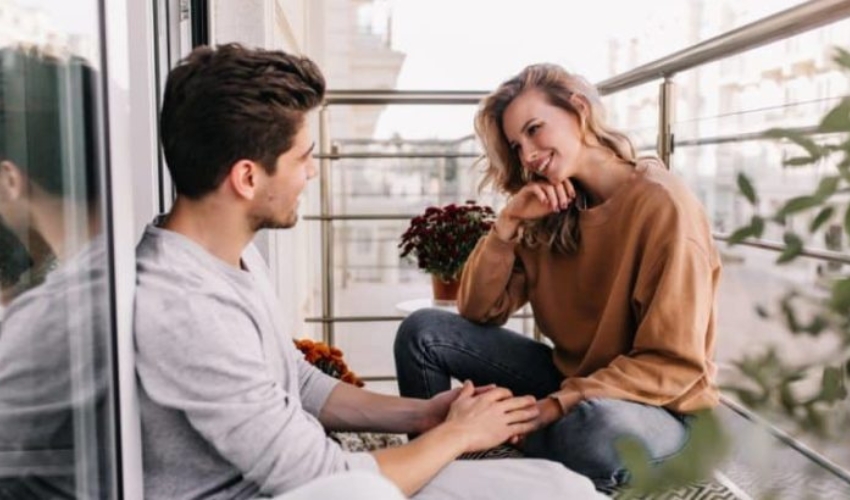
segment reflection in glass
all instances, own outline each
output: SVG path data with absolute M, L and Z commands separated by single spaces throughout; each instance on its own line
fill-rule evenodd
M 32 49 L 0 48 L 0 215 L 2 219 L 0 263 L 0 279 L 5 307 L 0 325 L 0 499 L 55 498 L 106 498 L 111 496 L 111 407 L 110 392 L 108 263 L 99 205 L 100 199 L 95 71 L 79 57 L 52 57 Z

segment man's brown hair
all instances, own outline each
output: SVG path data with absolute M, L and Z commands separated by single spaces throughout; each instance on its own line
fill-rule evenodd
M 178 194 L 197 199 L 218 188 L 236 161 L 246 159 L 258 162 L 269 174 L 274 173 L 276 158 L 291 148 L 293 139 L 302 124 L 306 113 L 320 104 L 325 93 L 325 80 L 320 70 L 311 60 L 279 51 L 248 49 L 236 43 L 216 47 L 198 47 L 170 72 L 167 80 L 160 120 L 160 131 L 166 161 Z

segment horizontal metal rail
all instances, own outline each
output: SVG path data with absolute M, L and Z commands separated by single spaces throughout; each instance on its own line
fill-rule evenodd
M 315 154 L 314 159 L 331 159 L 335 160 L 352 158 L 361 159 L 377 159 L 384 158 L 388 159 L 427 158 L 471 158 L 476 159 L 481 157 L 481 153 L 341 153 L 327 155 Z M 766 140 L 777 140 L 774 138 L 765 136 L 765 131 L 750 132 L 694 139 L 675 140 L 675 147 L 689 147 Z M 821 132 L 817 126 L 808 126 L 783 129 L 787 131 L 804 135 L 824 135 L 832 133 Z M 655 149 L 655 144 L 648 144 L 635 147 L 639 151 Z
M 326 221 L 341 220 L 346 221 L 350 220 L 357 221 L 369 221 L 392 220 L 409 220 L 421 214 L 347 214 L 343 215 L 307 215 L 303 217 L 303 220 L 308 221 Z
M 350 220 L 355 221 L 398 220 L 407 221 L 418 215 L 416 214 L 352 214 L 348 215 L 323 216 L 309 215 L 304 217 L 304 220 L 317 221 Z M 804 248 L 800 253 L 800 256 L 826 261 L 846 264 L 850 264 L 850 255 L 845 253 L 819 249 Z M 738 245 L 752 247 L 779 252 L 785 251 L 786 247 L 783 243 L 771 240 L 755 239 L 748 239 L 735 244 Z M 731 235 L 727 233 L 713 233 L 714 239 L 718 241 L 728 241 Z
M 331 90 L 326 93 L 325 102 L 330 105 L 373 105 L 406 104 L 459 105 L 476 105 L 489 93 L 484 91 L 457 91 L 391 90 Z
M 338 316 L 322 318 L 324 317 L 309 317 L 305 319 L 305 322 L 310 323 L 320 323 L 324 324 L 331 323 L 348 323 L 371 322 L 384 322 L 399 321 L 403 320 L 406 316 L 399 315 L 395 316 Z
M 349 159 L 407 159 L 460 158 L 477 158 L 482 155 L 478 153 L 448 152 L 416 152 L 406 153 L 402 152 L 398 153 L 362 152 L 352 152 L 350 153 L 342 153 L 316 154 L 312 156 L 317 159 L 328 159 L 332 160 Z
M 850 264 L 850 255 L 844 253 L 826 250 L 807 249 L 805 248 L 800 252 L 800 256 L 831 262 L 846 264 Z M 775 241 L 758 239 L 748 239 L 735 244 L 737 246 L 745 246 L 780 252 L 784 251 L 786 247 L 783 243 Z M 722 241 L 728 241 L 730 235 L 725 233 L 714 233 L 715 240 Z
M 475 137 L 471 135 L 467 135 L 457 139 L 429 139 L 407 138 L 403 139 L 391 138 L 348 138 L 338 139 L 334 141 L 334 145 L 344 146 L 381 145 L 390 146 L 404 144 L 413 144 L 421 146 L 425 145 L 430 146 L 443 146 L 454 145 L 465 140 L 469 140 Z
M 397 381 L 397 376 L 361 376 L 360 379 L 365 382 L 393 382 Z
M 350 323 L 373 322 L 384 322 L 401 321 L 407 317 L 402 315 L 396 316 L 363 316 L 338 316 L 325 318 L 319 317 L 309 317 L 305 319 L 305 322 L 310 323 Z M 533 319 L 533 314 L 529 313 L 519 313 L 510 316 L 511 319 Z
M 412 138 L 408 139 L 388 138 L 379 139 L 356 138 L 344 138 L 334 141 L 335 145 L 343 146 L 358 145 L 372 145 L 376 144 L 383 145 L 414 144 L 418 145 L 439 146 L 454 146 L 469 141 L 474 141 L 476 138 L 475 134 L 471 133 L 456 138 L 442 139 L 437 138 L 427 139 L 420 139 Z M 483 94 L 483 91 L 476 91 L 476 94 Z
M 765 131 L 734 134 L 719 136 L 694 139 L 678 140 L 675 141 L 675 147 L 689 147 L 733 143 L 764 140 L 770 140 L 774 141 L 777 139 L 765 136 Z M 808 127 L 803 127 L 784 129 L 795 133 L 807 135 L 814 135 L 819 134 L 818 126 L 810 126 Z
M 613 93 L 666 77 L 702 65 L 725 58 L 835 22 L 850 16 L 850 0 L 813 0 L 759 20 L 638 67 L 625 73 L 605 80 L 597 84 L 600 93 L 605 94 Z
M 850 17 L 850 0 L 811 0 L 702 42 L 597 83 L 600 94 L 609 94 L 628 89 L 715 61 L 722 59 Z M 326 93 L 326 103 L 333 105 L 390 105 L 399 104 L 476 105 L 490 92 L 484 91 L 369 90 L 331 90 Z
M 850 484 L 850 473 L 827 458 L 807 446 L 749 409 L 725 396 L 721 395 L 720 399 L 723 404 L 744 418 L 758 425 L 784 444 L 794 449 L 819 466 L 833 474 L 845 483 Z

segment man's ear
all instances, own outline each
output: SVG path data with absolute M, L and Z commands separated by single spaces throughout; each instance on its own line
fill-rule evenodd
M 25 180 L 24 175 L 16 165 L 8 160 L 0 161 L 0 199 L 7 200 L 18 200 L 24 193 Z
M 261 166 L 256 162 L 246 159 L 242 159 L 233 164 L 227 178 L 227 180 L 236 195 L 247 200 L 253 200 L 257 194 L 258 185 Z

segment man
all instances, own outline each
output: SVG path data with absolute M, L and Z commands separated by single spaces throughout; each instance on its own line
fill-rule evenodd
M 216 48 L 198 48 L 168 75 L 161 117 L 162 144 L 178 197 L 171 212 L 148 227 L 139 246 L 135 325 L 142 416 L 146 499 L 204 498 L 209 499 L 254 498 L 259 495 L 280 495 L 318 478 L 344 471 L 364 470 L 381 474 L 405 493 L 420 498 L 515 498 L 522 494 L 535 498 L 593 498 L 592 484 L 564 468 L 542 461 L 451 462 L 463 452 L 490 448 L 528 430 L 536 413 L 533 399 L 512 397 L 505 389 L 462 387 L 423 401 L 374 394 L 327 377 L 304 361 L 284 331 L 266 266 L 250 242 L 260 228 L 289 228 L 298 222 L 298 197 L 314 174 L 313 145 L 305 119 L 324 97 L 325 82 L 318 68 L 307 59 L 273 51 L 249 50 L 235 44 Z M 422 433 L 408 445 L 366 453 L 347 453 L 325 435 L 325 429 Z

